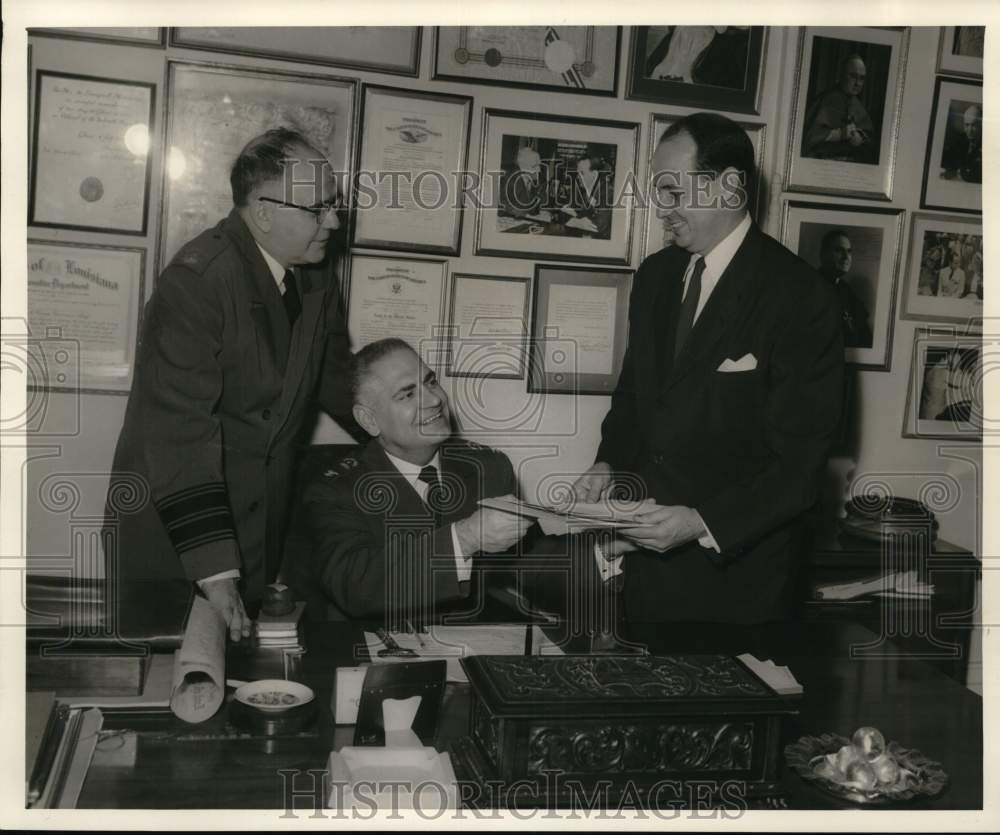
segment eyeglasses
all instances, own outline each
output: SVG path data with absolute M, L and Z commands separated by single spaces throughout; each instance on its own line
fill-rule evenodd
M 267 197 L 261 195 L 258 200 L 272 203 L 286 207 L 298 209 L 312 214 L 317 224 L 319 224 L 332 212 L 340 210 L 343 206 L 342 198 L 338 197 L 331 201 L 311 206 L 305 206 L 298 204 Z

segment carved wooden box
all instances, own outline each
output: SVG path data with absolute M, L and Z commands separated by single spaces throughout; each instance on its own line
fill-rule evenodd
M 779 696 L 735 658 L 723 655 L 649 656 L 586 655 L 557 657 L 475 656 L 461 660 L 473 689 L 470 719 L 470 738 L 464 747 L 468 766 L 477 780 L 533 781 L 551 791 L 555 774 L 563 787 L 573 782 L 584 788 L 599 782 L 620 789 L 627 784 L 641 793 L 657 783 L 695 781 L 705 786 L 729 784 L 750 795 L 772 792 L 777 778 L 782 717 L 797 712 L 792 702 Z

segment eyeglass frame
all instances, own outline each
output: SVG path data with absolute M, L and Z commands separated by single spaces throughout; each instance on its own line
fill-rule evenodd
M 273 203 L 281 206 L 298 209 L 312 214 L 318 226 L 328 217 L 331 212 L 336 212 L 343 208 L 343 201 L 342 197 L 337 197 L 334 202 L 311 206 L 307 206 L 264 196 L 258 196 L 257 200 Z

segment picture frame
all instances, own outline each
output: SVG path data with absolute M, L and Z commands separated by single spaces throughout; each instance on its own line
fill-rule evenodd
M 980 219 L 914 211 L 911 218 L 906 279 L 903 289 L 901 319 L 936 322 L 949 322 L 968 325 L 981 320 L 984 316 L 983 299 L 984 280 L 983 265 L 983 227 Z
M 530 278 L 459 273 L 452 273 L 447 331 L 448 338 L 446 373 L 448 377 L 462 377 L 519 380 L 524 378 L 526 366 L 526 347 L 530 298 L 529 292 Z
M 635 174 L 637 167 L 639 125 L 635 123 L 547 115 L 485 108 L 483 116 L 481 159 L 480 163 L 481 207 L 477 212 L 475 254 L 510 257 L 629 265 L 633 230 Z
M 175 27 L 170 29 L 170 46 L 243 55 L 252 57 L 309 63 L 352 70 L 376 72 L 414 77 L 419 76 L 421 45 L 421 27 L 381 27 L 334 26 L 330 27 Z
M 299 130 L 327 157 L 336 172 L 344 172 L 344 182 L 349 181 L 356 134 L 357 84 L 354 80 L 321 75 L 267 71 L 227 65 L 168 61 L 168 115 L 162 196 L 162 219 L 157 263 L 161 271 L 182 245 L 227 216 L 233 205 L 229 176 L 233 162 L 246 142 L 268 129 L 283 126 Z
M 348 330 L 352 347 L 356 351 L 370 343 L 386 337 L 397 337 L 406 340 L 429 366 L 437 367 L 442 364 L 442 333 L 445 309 L 447 261 L 377 253 L 366 253 L 351 251 L 349 259 L 346 293 Z
M 822 277 L 834 285 L 842 310 L 846 363 L 862 369 L 890 371 L 896 292 L 901 255 L 903 210 L 886 207 L 789 201 L 784 206 L 781 240 L 783 244 L 813 266 Z
M 553 264 L 536 264 L 534 275 L 528 377 L 528 393 L 591 395 L 612 395 L 617 384 L 628 339 L 628 303 L 633 270 Z
M 27 242 L 27 301 L 28 321 L 33 336 L 32 349 L 38 351 L 33 367 L 45 370 L 39 375 L 41 383 L 27 383 L 30 390 L 94 394 L 127 395 L 130 389 L 145 291 L 145 270 L 146 252 L 145 248 L 67 242 L 29 238 Z
M 832 194 L 858 198 L 889 201 L 892 195 L 910 29 L 881 27 L 803 27 L 800 33 L 793 111 L 785 178 L 787 191 Z
M 28 216 L 29 226 L 143 236 L 147 232 L 151 171 L 150 150 L 155 132 L 156 85 L 152 83 L 40 70 L 35 75 Z
M 748 209 L 752 218 L 760 224 L 762 206 L 767 205 L 761 174 L 766 146 L 767 125 L 763 123 L 736 122 L 745 130 L 753 145 L 757 174 L 749 195 Z M 641 250 L 643 259 L 669 245 L 672 237 L 662 221 L 656 214 L 656 207 L 651 197 L 646 200 L 645 219 Z M 679 116 L 665 113 L 654 113 L 650 115 L 649 128 L 649 145 L 646 159 L 649 184 L 647 188 L 652 190 L 653 158 L 660 139 L 667 128 L 679 119 Z
M 983 98 L 982 82 L 965 79 L 951 79 L 938 76 L 935 81 L 934 96 L 928 135 L 920 203 L 921 209 L 933 209 L 971 214 L 982 214 Z
M 984 422 L 984 403 L 982 386 L 985 352 L 989 348 L 979 334 L 960 334 L 953 331 L 918 328 L 915 332 L 904 414 L 902 438 L 981 442 Z
M 69 28 L 45 27 L 43 28 L 32 28 L 27 31 L 30 36 L 52 37 L 73 40 L 83 40 L 104 43 L 151 47 L 163 49 L 166 45 L 166 29 L 162 27 L 91 27 Z
M 760 111 L 760 95 L 768 27 L 648 26 L 632 26 L 626 98 L 663 104 L 757 115 Z
M 941 26 L 941 31 L 936 71 L 941 74 L 983 79 L 983 65 L 985 26 Z
M 472 105 L 472 97 L 364 84 L 357 176 L 354 185 L 353 246 L 446 255 L 460 254 L 464 189 L 455 179 L 467 168 Z
M 616 96 L 618 89 L 618 69 L 622 27 L 596 26 L 458 27 L 435 27 L 435 46 L 432 78 L 436 80 L 495 85 L 600 96 Z

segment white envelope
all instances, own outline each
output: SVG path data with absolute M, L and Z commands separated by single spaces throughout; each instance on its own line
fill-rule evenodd
M 717 370 L 718 372 L 729 373 L 754 371 L 757 367 L 757 358 L 751 353 L 747 353 L 738 360 L 726 359 L 721 363 Z

